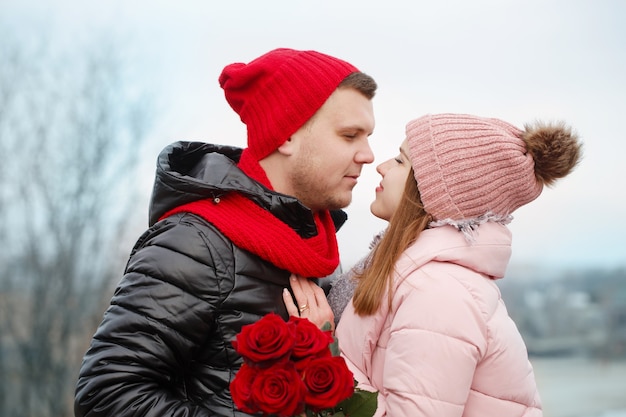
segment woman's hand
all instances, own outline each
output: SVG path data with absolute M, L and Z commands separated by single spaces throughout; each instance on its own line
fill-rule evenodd
M 323 289 L 314 283 L 312 280 L 292 274 L 290 278 L 290 285 L 296 300 L 297 306 L 294 302 L 293 298 L 286 287 L 283 292 L 283 299 L 288 312 L 292 316 L 297 316 L 306 318 L 315 324 L 320 328 L 326 323 L 331 324 L 331 330 L 334 330 L 334 316 L 331 308 L 327 301 L 326 296 Z

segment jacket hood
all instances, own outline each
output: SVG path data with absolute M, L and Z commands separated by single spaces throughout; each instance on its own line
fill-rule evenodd
M 405 276 L 412 271 L 431 261 L 454 263 L 495 279 L 504 277 L 512 253 L 511 246 L 512 238 L 510 230 L 504 225 L 494 222 L 487 222 L 475 228 L 475 241 L 471 243 L 467 241 L 464 235 L 457 228 L 448 225 L 424 230 L 414 244 L 408 248 L 398 261 L 397 266 L 397 273 L 401 276 Z
M 156 223 L 163 214 L 181 205 L 202 199 L 215 199 L 229 192 L 239 192 L 261 207 L 269 211 L 305 238 L 314 236 L 317 232 L 312 211 L 296 198 L 270 190 L 249 177 L 235 165 L 241 156 L 242 148 L 196 142 L 179 141 L 168 146 L 158 155 L 155 179 L 149 209 L 149 225 Z M 337 230 L 346 221 L 347 215 L 342 209 L 330 212 Z

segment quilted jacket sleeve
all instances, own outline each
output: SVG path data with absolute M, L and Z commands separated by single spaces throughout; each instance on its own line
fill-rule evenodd
M 385 334 L 388 340 L 379 340 L 379 354 L 384 355 L 382 379 L 385 401 L 380 406 L 378 415 L 419 417 L 424 416 L 453 417 L 461 416 L 470 390 L 475 368 L 486 347 L 487 328 L 479 304 L 468 289 L 452 277 L 448 276 L 439 269 L 436 277 L 429 277 L 425 267 L 403 282 L 393 302 L 394 309 L 390 316 L 390 329 Z
M 212 412 L 187 400 L 182 374 L 193 367 L 194 347 L 201 346 L 211 332 L 213 315 L 225 292 L 228 279 L 220 280 L 219 273 L 227 275 L 227 260 L 220 259 L 227 250 L 219 254 L 193 224 L 169 219 L 156 225 L 142 236 L 130 257 L 125 274 L 115 292 L 111 302 L 84 358 L 77 385 L 75 401 L 75 413 L 76 417 L 115 416 L 210 416 Z

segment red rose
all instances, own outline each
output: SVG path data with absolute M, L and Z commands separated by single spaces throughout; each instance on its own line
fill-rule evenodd
M 338 356 L 333 357 L 317 358 L 309 361 L 303 375 L 304 375 L 303 382 L 307 389 L 307 393 L 305 399 L 306 405 L 312 410 L 316 412 L 326 408 L 331 408 L 336 406 L 340 402 L 348 398 L 353 394 L 354 388 L 354 381 L 352 372 L 348 369 L 344 359 Z
M 271 313 L 266 315 L 255 323 L 243 326 L 240 332 L 233 343 L 235 350 L 249 363 L 256 366 L 269 366 L 278 361 L 288 358 L 293 348 L 295 341 L 295 325 L 292 323 L 286 323 L 278 314 Z
M 292 358 L 297 361 L 303 358 L 310 357 L 323 357 L 332 356 L 328 345 L 334 341 L 331 331 L 322 331 L 313 323 L 307 319 L 291 316 L 289 321 L 295 324 L 295 343 L 292 354 Z
M 266 414 L 272 414 L 284 417 L 299 415 L 304 411 L 304 401 L 306 389 L 300 376 L 291 362 L 287 362 L 264 368 L 259 370 L 253 382 L 251 389 L 251 400 L 258 409 L 256 410 Z
M 350 415 L 368 417 L 375 413 L 377 406 L 377 393 L 355 389 L 353 376 L 342 357 L 332 355 L 337 353 L 337 342 L 330 331 L 321 331 L 307 319 L 291 318 L 289 322 L 285 322 L 276 314 L 270 313 L 252 325 L 243 326 L 242 330 L 233 343 L 235 349 L 244 357 L 244 363 L 229 386 L 233 400 L 238 409 L 247 413 L 288 417 L 304 415 L 313 416 Z M 338 413 L 334 408 L 342 402 L 342 409 Z
M 249 366 L 244 363 L 240 369 L 236 374 L 230 385 L 231 394 L 234 402 L 239 409 L 247 413 L 254 413 L 258 411 L 254 406 L 251 400 L 252 386 L 258 372 L 257 368 Z

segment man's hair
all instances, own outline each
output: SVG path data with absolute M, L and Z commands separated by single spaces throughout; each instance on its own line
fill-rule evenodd
M 360 72 L 354 72 L 347 76 L 338 86 L 338 88 L 353 88 L 362 93 L 366 97 L 371 100 L 374 96 L 377 88 L 377 84 L 374 79 L 370 76 L 364 73 Z

